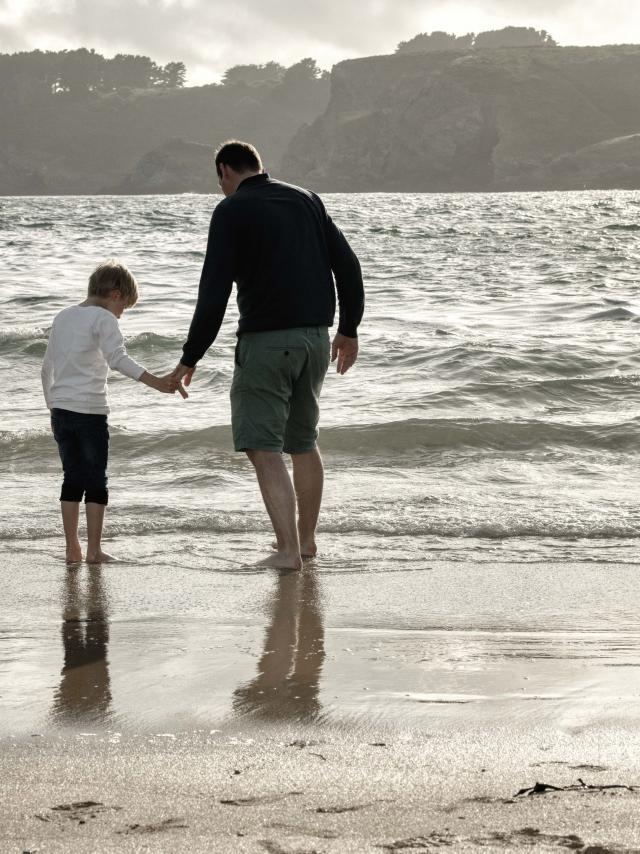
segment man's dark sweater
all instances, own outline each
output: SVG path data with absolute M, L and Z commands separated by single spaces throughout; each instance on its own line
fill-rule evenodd
M 328 215 L 320 198 L 312 192 L 272 179 L 265 172 L 243 180 L 236 191 L 218 204 L 212 216 L 206 254 L 200 281 L 197 304 L 181 360 L 184 365 L 191 367 L 199 361 L 216 338 L 225 313 L 233 282 L 237 282 L 237 300 L 240 315 L 238 333 L 312 326 L 331 326 L 334 320 L 337 288 L 339 308 L 339 333 L 356 338 L 364 307 L 364 295 L 360 263 L 344 236 Z

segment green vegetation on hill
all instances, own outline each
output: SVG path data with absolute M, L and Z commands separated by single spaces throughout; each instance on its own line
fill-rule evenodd
M 329 98 L 329 81 L 311 58 L 285 68 L 273 62 L 263 66 L 244 66 L 244 74 L 230 68 L 221 84 L 184 88 L 184 66 L 179 62 L 160 67 L 147 57 L 116 56 L 110 61 L 90 50 L 77 51 L 0 55 L 0 110 L 12 120 L 0 122 L 0 193 L 93 193 L 120 187 L 125 176 L 130 175 L 144 156 L 176 137 L 208 147 L 231 137 L 247 137 L 259 147 L 269 169 L 279 170 L 282 154 L 298 127 L 323 113 Z M 188 181 L 184 191 L 194 189 L 192 181 Z M 137 177 L 146 175 L 147 163 Z M 257 69 L 252 79 L 247 75 Z
M 289 86 L 314 80 L 321 79 L 326 80 L 330 77 L 329 72 L 321 70 L 313 58 L 305 58 L 288 68 L 274 61 L 260 65 L 254 64 L 233 66 L 226 71 L 222 80 L 223 85 L 243 85 L 252 86 L 264 84 L 282 85 Z
M 183 62 L 171 62 L 164 66 L 158 65 L 147 56 L 123 54 L 118 54 L 109 59 L 91 49 L 82 48 L 75 50 L 22 52 L 11 54 L 0 54 L 0 101 L 16 104 L 38 101 L 53 95 L 76 95 L 92 92 L 108 93 L 125 88 L 147 89 L 160 86 L 172 88 L 183 87 L 187 69 Z
M 459 36 L 441 31 L 435 31 L 431 33 L 421 33 L 407 41 L 400 42 L 395 53 L 405 54 L 457 49 L 475 49 L 509 47 L 556 46 L 556 42 L 546 30 L 537 30 L 532 27 L 517 27 L 509 26 L 499 30 L 485 31 L 477 34 L 471 33 Z

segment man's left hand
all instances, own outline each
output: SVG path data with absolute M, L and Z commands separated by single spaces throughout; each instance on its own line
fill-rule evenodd
M 338 332 L 333 339 L 331 350 L 331 361 L 333 362 L 337 359 L 337 373 L 344 375 L 355 362 L 357 358 L 359 346 L 357 337 L 355 338 L 345 336 Z
M 174 370 L 173 369 L 172 376 L 178 381 L 183 381 L 184 386 L 189 386 L 196 368 L 195 366 L 191 367 L 186 366 L 180 362 L 179 362 Z

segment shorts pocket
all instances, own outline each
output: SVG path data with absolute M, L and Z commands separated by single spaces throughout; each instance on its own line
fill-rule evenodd
M 270 345 L 265 348 L 267 351 L 280 353 L 286 356 L 294 353 L 305 352 L 305 348 L 298 346 Z

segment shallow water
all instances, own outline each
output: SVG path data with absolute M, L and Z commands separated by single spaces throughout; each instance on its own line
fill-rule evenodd
M 639 192 L 488 195 L 333 195 L 325 202 L 362 259 L 368 299 L 358 365 L 342 379 L 330 371 L 325 387 L 320 440 L 328 470 L 314 587 L 243 568 L 269 550 L 269 525 L 247 460 L 231 451 L 228 396 L 237 313 L 231 304 L 218 340 L 197 371 L 189 400 L 170 399 L 123 378 L 112 377 L 109 549 L 130 561 L 100 573 L 65 574 L 58 521 L 59 464 L 40 390 L 39 370 L 50 322 L 59 308 L 82 299 L 89 270 L 104 257 L 119 256 L 132 267 L 141 285 L 141 303 L 120 321 L 132 355 L 152 371 L 170 370 L 178 360 L 192 311 L 214 197 L 0 198 L 0 243 L 2 247 L 0 361 L 6 396 L 0 431 L 0 537 L 5 583 L 0 644 L 0 696 L 6 733 L 89 721 L 121 729 L 208 726 L 250 717 L 310 718 L 337 722 L 499 719 L 501 715 L 557 717 L 569 728 L 612 711 L 625 719 L 638 698 L 627 668 L 638 666 L 636 573 L 640 540 L 640 473 L 637 436 L 640 423 L 640 300 L 637 289 Z M 519 696 L 529 680 L 537 701 Z M 269 681 L 281 686 L 269 700 Z
M 330 373 L 324 391 L 321 441 L 330 473 L 321 530 L 330 535 L 362 535 L 363 545 L 378 536 L 386 549 L 399 538 L 410 556 L 412 537 L 421 536 L 420 558 L 492 560 L 512 550 L 519 560 L 550 558 L 634 562 L 640 537 L 638 431 L 640 420 L 639 300 L 637 288 L 639 194 L 633 191 L 494 195 L 332 195 L 325 200 L 362 259 L 368 299 L 358 366 L 343 379 Z M 217 199 L 200 196 L 6 199 L 0 200 L 2 330 L 0 334 L 0 366 L 11 390 L 0 433 L 0 472 L 6 485 L 0 535 L 6 546 L 57 532 L 58 463 L 41 397 L 38 372 L 51 319 L 59 308 L 82 298 L 87 274 L 96 262 L 113 254 L 128 262 L 140 280 L 142 301 L 122 319 L 131 354 L 152 370 L 171 369 L 178 359 L 193 308 L 211 208 Z M 163 531 L 252 533 L 268 529 L 246 462 L 231 451 L 228 401 L 236 312 L 231 304 L 219 339 L 198 369 L 189 401 L 170 400 L 118 376 L 112 379 L 111 533 Z

